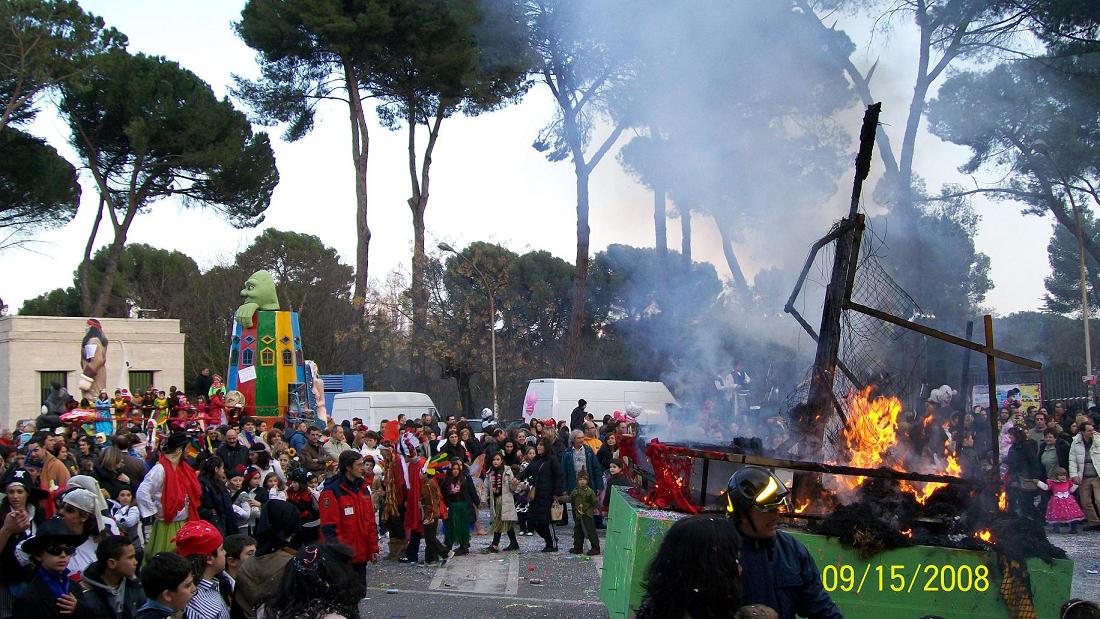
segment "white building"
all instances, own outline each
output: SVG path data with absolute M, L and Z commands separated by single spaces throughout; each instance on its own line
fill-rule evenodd
M 81 343 L 87 328 L 85 317 L 2 316 L 0 320 L 0 429 L 14 429 L 17 420 L 36 418 L 51 382 L 56 381 L 64 385 L 74 397 L 80 399 L 79 388 Z M 106 368 L 106 386 L 109 393 L 122 386 L 140 392 L 151 383 L 166 391 L 171 386 L 184 387 L 184 336 L 180 331 L 179 321 L 174 319 L 136 319 L 100 318 L 103 330 L 108 340 Z

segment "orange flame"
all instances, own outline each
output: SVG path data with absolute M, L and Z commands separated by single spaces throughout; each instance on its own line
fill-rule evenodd
M 893 397 L 883 397 L 869 398 L 873 387 L 868 387 L 858 392 L 850 392 L 846 399 L 850 411 L 848 424 L 842 431 L 849 456 L 849 465 L 862 468 L 877 468 L 883 466 L 888 452 L 898 441 L 897 433 L 898 419 L 902 407 L 900 401 Z M 939 482 L 916 482 L 902 481 L 898 484 L 902 490 L 913 495 L 916 501 L 923 505 L 936 490 L 948 484 Z M 962 470 L 956 458 L 948 454 L 946 468 L 942 473 L 957 477 L 961 476 Z M 856 489 L 864 483 L 865 477 L 844 477 L 841 482 L 850 489 Z M 931 414 L 921 420 L 924 427 L 931 425 L 935 418 Z M 898 464 L 889 463 L 896 470 L 903 470 Z M 944 453 L 949 454 L 949 444 L 945 442 Z
M 906 481 L 901 481 L 900 486 L 903 490 L 911 493 L 919 504 L 924 505 L 933 493 L 938 489 L 948 485 L 940 482 L 914 483 Z M 961 476 L 961 468 L 957 460 L 954 455 L 949 455 L 947 459 L 948 463 L 946 468 L 944 474 L 958 477 Z
M 808 508 L 811 503 L 811 499 L 805 499 L 805 501 L 800 503 L 796 505 L 794 511 L 796 514 L 800 514 L 804 512 Z
M 911 528 L 910 529 L 902 530 L 900 533 L 908 538 L 912 539 L 912 530 Z
M 992 533 L 988 530 L 983 530 L 975 533 L 975 537 L 986 543 L 992 543 Z
M 1007 496 L 1005 491 L 1001 491 L 998 496 L 998 507 L 999 511 L 1007 511 Z
M 861 468 L 877 468 L 882 466 L 885 453 L 897 443 L 897 418 L 901 411 L 901 402 L 895 397 L 878 397 L 873 400 L 869 398 L 872 387 L 867 387 L 857 393 L 853 391 L 847 397 L 850 412 L 848 425 L 842 431 L 850 457 L 849 465 Z M 849 487 L 854 489 L 864 483 L 865 477 L 859 476 L 843 480 Z

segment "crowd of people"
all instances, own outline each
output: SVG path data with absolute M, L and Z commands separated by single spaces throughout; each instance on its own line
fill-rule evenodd
M 471 553 L 474 536 L 485 535 L 484 554 L 519 550 L 519 536 L 541 536 L 544 552 L 558 552 L 557 526 L 574 523 L 572 553 L 600 554 L 598 528 L 605 528 L 610 485 L 633 485 L 630 465 L 635 457 L 623 424 L 609 417 L 598 422 L 580 406 L 570 421 L 538 420 L 502 428 L 485 414 L 484 434 L 477 437 L 464 418 L 397 418 L 370 429 L 358 419 L 332 422 L 221 417 L 222 424 L 190 407 L 182 394 L 164 394 L 170 403 L 161 409 L 159 390 L 150 410 L 133 400 L 91 420 L 45 414 L 0 435 L 0 519 L 0 617 L 165 617 L 180 613 L 189 618 L 357 616 L 367 563 L 385 559 L 413 564 L 444 564 L 453 556 Z M 62 408 L 80 409 L 62 398 Z M 321 584 L 303 588 L 305 580 Z
M 45 414 L 1 436 L 0 617 L 165 617 L 180 613 L 189 618 L 266 617 L 357 617 L 367 564 L 379 560 L 438 565 L 472 550 L 474 536 L 486 535 L 482 553 L 519 551 L 519 536 L 541 536 L 544 552 L 559 551 L 557 527 L 573 523 L 572 553 L 598 555 L 612 486 L 635 484 L 636 437 L 628 417 L 593 418 L 582 399 L 568 419 L 498 425 L 486 409 L 480 437 L 463 418 L 400 417 L 370 428 L 359 419 L 335 421 L 254 419 L 229 409 L 197 411 L 182 394 L 148 389 L 152 402 L 130 400 L 89 421 Z M 898 426 L 902 456 L 914 470 L 953 455 L 967 476 L 991 471 L 997 449 L 1011 510 L 1075 530 L 1081 520 L 1100 529 L 1100 441 L 1093 440 L 1097 411 L 1071 412 L 1057 402 L 1050 413 L 1009 400 L 992 423 L 980 405 L 963 415 L 931 402 L 921 414 L 902 413 Z M 669 595 L 687 575 L 651 571 L 647 585 L 651 593 L 638 616 L 660 617 L 662 601 L 738 604 L 742 616 L 839 616 L 804 549 L 776 528 L 777 496 L 765 507 L 730 504 L 731 521 L 698 521 L 668 559 L 687 553 L 700 535 L 737 544 L 736 552 L 713 557 L 711 579 L 724 579 L 729 556 L 738 557 L 737 588 L 714 592 L 714 598 Z M 749 570 L 756 552 L 786 555 L 802 588 L 797 594 L 768 581 L 769 569 Z M 695 617 L 699 607 L 675 606 Z M 71 399 L 60 398 L 63 408 L 74 410 Z M 722 533 L 732 521 L 736 535 Z M 214 376 L 210 392 L 220 393 Z

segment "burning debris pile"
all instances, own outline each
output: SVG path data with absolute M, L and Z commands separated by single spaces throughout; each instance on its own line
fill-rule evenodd
M 1065 552 L 1049 543 L 1041 522 L 1021 518 L 1011 513 L 999 511 L 991 493 L 976 487 L 966 490 L 957 485 L 935 489 L 922 504 L 894 480 L 870 479 L 858 489 L 858 500 L 839 507 L 822 519 L 809 524 L 808 529 L 812 532 L 836 538 L 844 544 L 858 549 L 865 558 L 888 549 L 914 545 L 930 545 L 971 550 L 994 550 L 1013 560 L 1022 561 L 1035 556 L 1046 561 L 1065 557 Z

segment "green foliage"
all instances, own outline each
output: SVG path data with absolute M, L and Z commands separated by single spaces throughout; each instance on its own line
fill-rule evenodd
M 554 163 L 572 157 L 582 157 L 592 140 L 594 129 L 606 119 L 617 88 L 629 78 L 633 56 L 627 46 L 613 45 L 614 24 L 625 23 L 634 8 L 633 3 L 616 0 L 601 0 L 597 2 L 574 2 L 566 0 L 539 1 L 527 0 L 525 6 L 529 44 L 535 56 L 535 71 L 549 86 L 558 103 L 555 115 L 539 133 L 532 146 Z
M 75 216 L 80 196 L 80 187 L 76 180 L 76 169 L 44 141 L 11 127 L 0 130 L 0 191 L 0 229 L 21 233 L 43 228 L 63 226 Z
M 383 42 L 385 53 L 373 66 L 370 88 L 383 102 L 378 109 L 379 117 L 384 126 L 394 129 L 411 118 L 416 123 L 431 124 L 437 116 L 446 117 L 457 111 L 472 116 L 515 101 L 528 89 L 526 77 L 531 67 L 531 56 L 527 47 L 521 12 L 517 4 L 509 0 L 403 0 L 390 3 L 394 29 L 400 35 Z
M 1064 227 L 1056 225 L 1047 249 L 1052 273 L 1044 279 L 1044 284 L 1047 292 L 1044 296 L 1044 308 L 1060 314 L 1081 315 L 1080 252 L 1075 232 Z M 1100 288 L 1096 286 L 1100 272 L 1100 263 L 1086 251 L 1085 259 L 1087 275 L 1086 285 L 1091 316 L 1100 306 Z M 1088 211 L 1082 214 L 1084 234 L 1095 243 L 1100 241 L 1100 226 Z
M 42 316 L 58 316 L 71 317 L 84 315 L 81 309 L 79 292 L 74 287 L 54 289 L 37 297 L 26 300 L 18 312 L 19 315 Z
M 1084 367 L 1083 329 L 1081 321 L 1058 314 L 1042 312 L 1019 312 L 993 320 L 998 347 L 1042 362 L 1045 370 L 1079 370 Z M 1093 325 L 1092 330 L 1093 343 L 1100 335 Z M 1008 369 L 1020 369 L 1017 365 Z
M 249 0 L 242 12 L 241 20 L 233 25 L 237 34 L 250 47 L 260 52 L 261 79 L 253 81 L 236 75 L 234 95 L 247 102 L 256 114 L 255 121 L 269 125 L 287 123 L 284 138 L 293 141 L 301 138 L 313 128 L 317 105 L 325 99 L 342 97 L 349 87 L 346 68 L 362 71 L 365 77 L 381 52 L 380 42 L 392 32 L 393 24 L 385 1 L 374 0 Z M 352 82 L 350 88 L 361 88 L 368 84 Z
M 215 208 L 238 228 L 259 225 L 278 179 L 274 158 L 266 133 L 254 135 L 246 118 L 226 100 L 217 100 L 209 86 L 189 71 L 168 60 L 116 50 L 97 57 L 83 83 L 63 85 L 61 107 L 73 133 L 73 146 L 93 172 L 111 208 L 128 214 L 144 208 L 162 197 L 180 196 L 185 204 Z
M 0 129 L 30 121 L 35 115 L 35 99 L 45 91 L 66 80 L 79 79 L 90 57 L 107 50 L 125 48 L 126 37 L 113 28 L 105 28 L 103 20 L 82 10 L 76 0 L 5 0 L 0 6 L 0 29 L 4 34 L 0 39 L 0 104 L 3 108 L 0 118 Z

